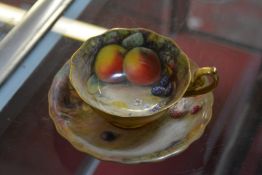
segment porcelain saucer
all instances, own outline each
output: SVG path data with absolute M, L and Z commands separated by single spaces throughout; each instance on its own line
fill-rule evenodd
M 58 133 L 71 143 L 78 150 L 93 156 L 99 159 L 124 163 L 135 163 L 159 161 L 178 154 L 185 150 L 188 146 L 202 135 L 206 127 L 212 116 L 213 94 L 209 93 L 194 97 L 182 98 L 177 105 L 171 107 L 167 113 L 163 117 L 158 120 L 139 128 L 133 129 L 121 129 L 110 124 L 97 114 L 93 110 L 89 105 L 83 102 L 71 85 L 68 78 L 70 66 L 67 62 L 55 76 L 49 92 L 49 111 Z

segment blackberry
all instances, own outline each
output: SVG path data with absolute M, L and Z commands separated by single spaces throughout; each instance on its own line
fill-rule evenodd
M 161 85 L 159 86 L 166 87 L 167 87 L 170 82 L 170 77 L 168 75 L 164 75 L 161 79 L 159 83 Z
M 156 96 L 164 96 L 165 94 L 165 90 L 167 90 L 163 87 L 159 86 L 155 86 L 151 89 L 151 93 Z

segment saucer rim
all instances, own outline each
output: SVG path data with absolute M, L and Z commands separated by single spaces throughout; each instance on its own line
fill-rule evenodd
M 58 133 L 66 139 L 73 147 L 82 152 L 92 156 L 100 160 L 128 164 L 134 164 L 143 163 L 158 162 L 177 155 L 181 153 L 187 149 L 191 144 L 200 138 L 203 134 L 208 124 L 212 118 L 212 114 L 213 110 L 212 111 L 213 101 L 213 94 L 214 93 L 210 92 L 207 94 L 203 94 L 206 95 L 210 95 L 211 100 L 210 98 L 211 103 L 206 115 L 208 116 L 202 124 L 201 122 L 201 127 L 197 130 L 192 133 L 192 131 L 194 128 L 190 130 L 186 137 L 185 137 L 180 141 L 179 145 L 172 145 L 162 150 L 161 150 L 146 154 L 141 154 L 141 155 L 128 158 L 119 158 L 119 156 L 114 157 L 114 156 L 109 157 L 94 151 L 93 150 L 88 148 L 88 147 L 85 143 L 81 143 L 79 138 L 79 143 L 78 143 L 74 140 L 71 138 L 78 138 L 79 136 L 73 133 L 67 126 L 63 127 L 59 126 L 59 124 L 54 120 L 56 120 L 52 113 L 53 112 L 50 108 L 50 105 L 49 108 L 50 116 L 52 119 L 54 123 L 56 129 Z M 187 136 L 190 135 L 192 136 Z

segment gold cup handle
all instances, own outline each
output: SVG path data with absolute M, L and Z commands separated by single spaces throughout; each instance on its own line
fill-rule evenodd
M 218 84 L 219 79 L 217 71 L 218 70 L 214 67 L 201 67 L 203 68 L 198 68 L 195 72 L 192 78 L 192 80 L 185 94 L 185 96 L 192 96 L 204 94 L 213 90 Z

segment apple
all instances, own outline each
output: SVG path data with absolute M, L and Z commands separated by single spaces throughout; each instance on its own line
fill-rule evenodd
M 105 82 L 111 83 L 115 83 L 123 80 L 123 62 L 124 54 L 126 51 L 126 49 L 116 44 L 110 44 L 100 49 L 96 57 L 95 64 L 95 72 L 98 78 L 101 80 Z
M 147 48 L 141 47 L 137 47 L 132 49 L 125 55 L 123 66 L 124 73 L 125 73 L 128 80 L 134 84 L 141 85 L 148 85 L 152 84 L 160 79 L 161 69 L 161 64 L 158 55 L 152 50 Z

